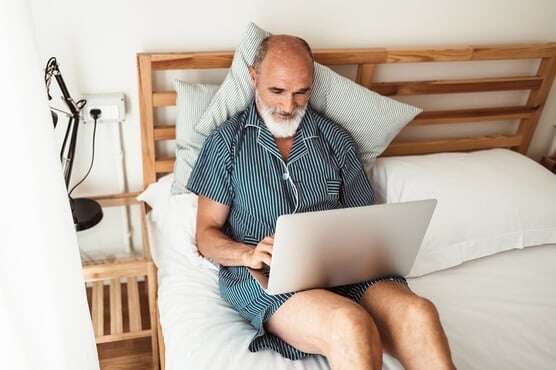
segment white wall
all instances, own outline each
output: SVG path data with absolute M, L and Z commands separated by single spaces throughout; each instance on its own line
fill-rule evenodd
M 285 0 L 279 1 L 247 0 L 224 1 L 150 0 L 91 1 L 67 0 L 48 1 L 30 0 L 38 36 L 39 50 L 44 63 L 49 56 L 57 56 L 64 76 L 74 98 L 83 93 L 124 92 L 128 98 L 128 115 L 123 127 L 131 191 L 142 188 L 140 135 L 135 54 L 144 51 L 231 50 L 237 43 L 248 21 L 253 21 L 272 32 L 296 34 L 306 39 L 315 48 L 328 47 L 410 46 L 535 41 L 556 41 L 556 2 L 552 0 L 477 0 L 457 1 L 435 0 L 402 0 L 304 1 Z M 76 192 L 83 194 L 118 191 L 114 162 L 116 158 L 113 127 L 104 126 L 98 130 L 95 166 L 90 177 Z M 546 153 L 551 142 L 556 118 L 556 96 L 553 89 L 542 120 L 531 145 L 529 155 L 536 159 Z M 89 149 L 82 144 L 79 148 L 74 180 L 87 169 L 90 153 Z M 91 127 L 81 127 L 80 143 L 90 143 Z M 444 68 L 438 65 L 426 72 L 435 75 Z M 532 65 L 516 65 L 517 70 L 534 70 Z M 510 96 L 510 101 L 523 101 L 523 96 Z M 432 97 L 427 101 L 416 101 L 426 106 L 430 104 Z

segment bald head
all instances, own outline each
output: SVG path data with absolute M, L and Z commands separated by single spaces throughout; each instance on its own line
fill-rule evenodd
M 260 67 L 269 52 L 270 52 L 271 56 L 280 56 L 284 59 L 291 58 L 300 59 L 301 62 L 306 63 L 308 67 L 313 68 L 313 58 L 311 49 L 307 42 L 301 38 L 289 35 L 272 35 L 265 38 L 260 44 L 252 66 L 258 73 L 260 71 Z

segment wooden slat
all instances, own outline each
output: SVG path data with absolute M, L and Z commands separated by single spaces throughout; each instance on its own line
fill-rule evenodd
M 409 155 L 441 152 L 464 151 L 479 150 L 489 148 L 509 148 L 518 145 L 522 139 L 521 135 L 509 136 L 499 135 L 501 136 L 488 136 L 464 138 L 435 140 L 408 142 L 397 142 L 391 143 L 389 147 L 383 152 L 382 156 Z
M 160 322 L 160 320 L 157 320 L 157 325 L 159 348 L 159 353 L 161 370 L 165 369 L 165 346 L 164 337 L 162 332 L 162 328 Z
M 148 297 L 150 316 L 152 339 L 151 343 L 152 347 L 153 359 L 153 365 L 154 369 L 159 369 L 158 326 L 158 317 L 157 294 L 157 271 L 156 266 L 151 261 L 148 265 L 147 282 L 148 286 Z
M 110 325 L 111 335 L 117 334 L 121 334 L 123 331 L 122 306 L 122 302 L 121 287 L 120 279 L 110 279 Z
M 135 261 L 120 263 L 115 262 L 107 264 L 93 265 L 88 265 L 83 267 L 83 275 L 85 281 L 97 281 L 122 277 L 129 276 L 146 274 L 148 262 L 143 257 Z
M 153 104 L 154 107 L 162 107 L 175 106 L 176 104 L 176 93 L 173 91 L 165 91 L 161 92 L 156 92 L 152 94 Z
M 97 281 L 93 283 L 92 292 L 92 311 L 91 313 L 94 332 L 96 337 L 104 336 L 104 302 L 103 281 Z
M 131 339 L 145 337 L 149 337 L 152 335 L 152 331 L 150 330 L 144 330 L 137 332 L 126 332 L 118 334 L 111 334 L 96 338 L 96 343 L 98 344 L 111 342 Z
M 160 126 L 155 126 L 154 129 L 154 140 L 157 141 L 170 140 L 174 140 L 176 137 L 176 129 L 175 125 L 164 125 Z
M 467 61 L 494 60 L 531 59 L 550 57 L 556 55 L 556 43 L 531 43 L 527 44 L 508 44 L 467 46 L 454 47 L 456 46 L 446 47 L 439 46 L 428 48 L 391 48 L 387 49 L 387 63 L 406 63 L 429 62 Z
M 556 56 L 556 42 L 551 42 L 549 43 L 538 43 L 516 44 L 506 44 L 482 45 L 473 47 L 473 51 L 472 60 L 498 60 L 521 59 L 525 59 L 548 58 Z
M 494 78 L 458 80 L 440 80 L 418 81 L 392 82 L 373 83 L 368 87 L 377 93 L 388 96 L 399 95 L 397 96 L 408 95 L 439 94 L 448 93 L 484 92 L 493 91 L 522 90 L 526 90 L 540 88 L 543 79 L 536 76 L 526 76 L 522 77 Z
M 372 82 L 374 73 L 376 68 L 376 64 L 360 64 L 357 69 L 357 73 L 356 80 L 357 83 L 363 86 L 370 86 Z
M 518 119 L 530 117 L 535 114 L 536 110 L 535 108 L 517 106 L 517 107 L 482 108 L 478 109 L 453 110 L 439 111 L 430 111 L 424 112 L 417 116 L 409 125 L 423 125 L 440 124 L 463 123 L 479 122 Z
M 473 47 L 463 46 L 461 47 L 455 47 L 419 48 L 400 48 L 388 49 L 387 58 L 386 63 L 406 63 L 429 62 L 467 61 L 472 59 L 473 53 Z
M 387 49 L 383 48 L 344 48 L 342 49 L 315 49 L 313 53 L 315 61 L 324 65 L 335 65 L 358 64 L 374 64 L 387 62 Z
M 173 171 L 174 170 L 174 166 L 175 158 L 161 158 L 161 159 L 155 161 L 155 169 L 156 173 L 169 173 Z
M 139 95 L 141 126 L 142 158 L 144 186 L 156 181 L 156 174 L 154 170 L 155 155 L 154 138 L 154 115 L 152 90 L 152 79 L 151 56 L 147 55 L 138 55 L 137 61 L 138 65 Z
M 142 352 L 141 344 L 143 344 L 136 339 L 134 341 L 130 341 L 133 345 L 132 349 L 124 352 L 123 356 L 108 357 L 104 355 L 106 347 L 98 346 L 98 353 L 100 369 L 105 370 L 119 370 L 152 369 L 152 356 L 149 349 L 147 352 Z M 121 348 L 125 342 L 121 342 L 113 345 L 109 345 L 109 347 L 115 346 Z M 164 370 L 164 368 L 160 369 Z
M 128 307 L 130 328 L 130 332 L 136 332 L 142 330 L 141 319 L 140 304 L 139 299 L 139 293 L 137 279 L 135 276 L 127 278 L 127 291 Z
M 164 70 L 187 69 L 207 69 L 228 68 L 231 64 L 233 57 L 233 51 L 216 51 L 214 52 L 202 52 L 178 53 L 145 54 L 151 56 L 153 70 Z
M 147 207 L 146 209 L 147 204 L 143 202 L 143 206 L 140 209 L 141 232 L 143 255 L 147 261 L 151 259 L 151 251 L 149 239 L 149 234 L 147 224 Z
M 138 204 L 141 202 L 135 198 L 142 192 L 128 192 L 126 193 L 112 194 L 102 195 L 98 195 L 90 197 L 89 198 L 94 200 L 98 202 L 102 207 L 109 207 L 129 205 Z
M 521 120 L 517 133 L 523 136 L 524 139 L 517 149 L 521 153 L 526 154 L 535 130 L 541 115 L 556 74 L 556 57 L 544 58 L 541 63 L 536 75 L 543 79 L 543 82 L 539 89 L 531 92 L 526 105 L 530 107 L 539 107 L 536 114 L 534 116 Z

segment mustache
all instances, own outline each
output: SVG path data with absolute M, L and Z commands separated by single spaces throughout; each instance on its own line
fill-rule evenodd
M 296 117 L 302 110 L 303 112 L 303 107 L 298 107 L 300 108 L 296 108 L 290 112 L 283 111 L 278 108 L 271 108 L 271 113 L 274 115 L 278 115 L 283 118 L 288 119 L 290 119 Z

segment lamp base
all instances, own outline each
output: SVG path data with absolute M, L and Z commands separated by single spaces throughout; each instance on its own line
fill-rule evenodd
M 90 199 L 84 198 L 75 198 L 77 199 L 70 198 L 70 202 L 74 223 L 77 231 L 85 230 L 94 226 L 98 224 L 102 220 L 103 216 L 102 209 L 98 202 Z

